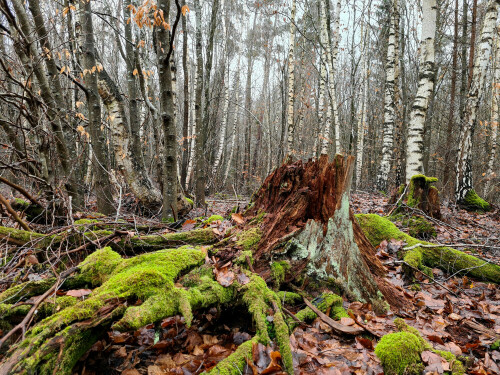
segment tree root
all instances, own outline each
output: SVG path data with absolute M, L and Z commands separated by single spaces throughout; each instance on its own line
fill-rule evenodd
M 426 247 L 417 245 L 432 245 L 430 243 L 416 239 L 401 231 L 389 220 L 375 214 L 360 214 L 356 216 L 365 234 L 373 246 L 377 246 L 384 240 L 388 241 L 392 239 L 401 240 L 405 241 L 412 249 L 405 253 L 403 260 L 412 266 L 421 270 L 427 273 L 431 270 L 427 267 L 436 267 L 450 273 L 460 273 L 467 274 L 477 279 L 496 283 L 500 283 L 500 266 L 492 264 L 460 251 L 446 246 L 438 247 Z
M 241 300 L 252 316 L 256 329 L 256 337 L 243 345 L 227 359 L 235 363 L 237 368 L 245 364 L 245 354 L 255 341 L 268 344 L 270 340 L 266 318 L 269 311 L 274 310 L 273 324 L 285 369 L 289 374 L 293 373 L 292 357 L 289 340 L 289 331 L 282 314 L 278 295 L 268 288 L 264 280 L 256 274 L 243 270 L 250 281 L 243 286 L 236 281 L 230 286 L 225 288 L 215 281 L 211 266 L 203 263 L 206 255 L 201 249 L 186 246 L 176 249 L 163 250 L 125 259 L 108 247 L 97 251 L 86 258 L 78 267 L 79 275 L 72 277 L 80 283 L 87 283 L 97 287 L 87 299 L 68 306 L 41 321 L 28 331 L 24 340 L 10 349 L 6 360 L 0 367 L 0 373 L 14 373 L 37 372 L 43 374 L 70 374 L 75 363 L 108 328 L 121 331 L 138 329 L 143 326 L 180 313 L 184 316 L 187 327 L 191 324 L 194 310 Z M 232 364 L 221 362 L 218 366 L 219 370 L 233 368 L 232 373 L 240 373 Z M 14 287 L 1 295 L 12 296 L 19 292 L 19 287 Z M 144 301 L 141 305 L 126 307 L 125 301 Z M 34 293 L 40 291 L 31 284 L 24 288 Z M 39 282 L 36 287 L 42 287 Z

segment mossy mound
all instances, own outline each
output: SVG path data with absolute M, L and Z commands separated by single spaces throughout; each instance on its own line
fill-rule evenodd
M 223 221 L 224 219 L 224 217 L 220 215 L 212 215 L 203 222 L 206 224 L 210 224 L 217 221 Z
M 439 180 L 434 177 L 428 177 L 424 175 L 420 174 L 419 175 L 415 175 L 411 177 L 409 185 L 409 189 L 408 196 L 407 205 L 411 207 L 417 207 L 421 202 L 421 195 L 417 194 L 416 189 L 420 187 L 420 188 L 425 189 L 436 188 L 431 185 Z
M 384 373 L 388 375 L 401 375 L 405 374 L 408 367 L 417 365 L 421 362 L 420 355 L 424 349 L 419 339 L 414 334 L 407 332 L 398 332 L 384 335 L 375 348 L 375 354 L 380 360 L 384 369 Z
M 463 270 L 469 275 L 478 279 L 498 283 L 500 279 L 500 266 L 486 262 L 482 260 L 458 250 L 448 247 L 426 247 L 418 246 L 413 249 L 405 253 L 403 258 L 408 264 L 425 272 L 430 272 L 429 267 L 438 267 L 446 272 L 459 273 Z M 425 245 L 434 245 L 428 242 L 421 241 L 401 231 L 388 219 L 375 214 L 357 214 L 356 217 L 364 233 L 373 246 L 377 246 L 384 240 L 388 241 L 392 239 L 401 240 L 405 241 L 409 247 L 420 244 Z
M 243 286 L 236 281 L 229 287 L 224 287 L 215 281 L 212 266 L 204 264 L 205 254 L 200 248 L 185 246 L 181 248 L 162 250 L 125 259 L 108 247 L 98 250 L 86 258 L 79 266 L 79 274 L 73 279 L 96 287 L 86 300 L 78 301 L 71 297 L 61 297 L 44 307 L 48 316 L 26 333 L 26 338 L 11 351 L 12 357 L 18 357 L 19 361 L 12 365 L 12 373 L 27 372 L 70 374 L 75 363 L 101 335 L 109 329 L 123 331 L 134 330 L 172 315 L 181 314 L 189 328 L 193 318 L 193 310 L 240 301 L 244 303 L 252 317 L 256 328 L 256 337 L 242 346 L 230 357 L 234 363 L 223 361 L 217 366 L 220 371 L 232 369 L 231 373 L 239 373 L 245 364 L 244 357 L 251 348 L 251 343 L 259 341 L 267 345 L 270 341 L 270 328 L 280 350 L 285 369 L 290 374 L 294 373 L 289 338 L 289 331 L 280 308 L 280 299 L 259 275 L 243 270 L 251 281 Z M 47 285 L 28 284 L 32 293 L 46 289 Z M 9 297 L 20 291 L 15 287 L 3 293 L 3 297 Z M 267 325 L 269 312 L 274 312 L 271 327 Z M 130 304 L 127 308 L 126 301 L 145 301 L 138 305 Z M 0 312 L 9 310 L 9 305 L 0 305 Z M 64 355 L 59 355 L 59 347 L 63 350 Z
M 242 232 L 238 234 L 238 239 L 235 244 L 242 247 L 244 251 L 252 251 L 256 249 L 256 246 L 260 241 L 262 237 L 262 231 L 258 228 L 252 228 Z
M 483 199 L 476 193 L 474 189 L 470 189 L 467 193 L 462 202 L 457 202 L 462 206 L 468 210 L 472 211 L 476 211 L 480 213 L 490 211 L 492 207 L 488 202 Z

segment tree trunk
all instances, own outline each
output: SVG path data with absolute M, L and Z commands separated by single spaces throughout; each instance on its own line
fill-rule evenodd
M 487 5 L 479 43 L 479 50 L 476 56 L 474 66 L 472 79 L 463 115 L 461 119 L 462 129 L 460 136 L 459 147 L 459 152 L 456 165 L 456 181 L 455 198 L 457 203 L 469 208 L 474 209 L 486 210 L 490 209 L 490 205 L 479 197 L 473 188 L 472 175 L 472 148 L 473 136 L 477 120 L 477 114 L 484 90 L 485 81 L 487 68 L 490 58 L 492 46 L 492 41 L 495 30 L 500 0 L 490 0 Z
M 407 146 L 406 181 L 409 182 L 412 176 L 424 173 L 423 168 L 423 138 L 424 128 L 429 102 L 434 86 L 435 53 L 434 48 L 436 25 L 436 17 L 437 13 L 436 4 L 436 0 L 423 0 L 423 22 L 422 26 L 421 57 L 421 64 L 419 68 L 419 80 L 418 87 L 409 120 Z
M 295 41 L 295 22 L 296 4 L 296 0 L 292 0 L 291 12 L 290 29 L 289 40 L 288 63 L 288 91 L 287 114 L 287 128 L 288 132 L 287 145 L 287 157 L 293 155 L 294 127 L 294 87 L 295 77 L 294 73 L 295 65 L 294 57 Z
M 495 191 L 493 189 L 490 193 L 490 187 L 496 176 L 494 168 L 497 151 L 497 143 L 498 129 L 500 121 L 500 42 L 500 26 L 497 26 L 497 31 L 495 37 L 495 49 L 496 49 L 492 66 L 494 71 L 493 77 L 491 105 L 491 131 L 490 136 L 492 144 L 488 164 L 486 175 L 485 174 L 486 181 L 483 194 L 486 198 Z
M 453 55 L 452 64 L 451 86 L 450 93 L 450 106 L 448 118 L 447 132 L 445 156 L 444 162 L 443 183 L 444 189 L 448 188 L 450 177 L 452 158 L 452 149 L 453 127 L 455 120 L 455 109 L 456 87 L 458 63 L 458 15 L 459 9 L 458 0 L 455 0 L 454 21 Z
M 189 125 L 190 100 L 189 93 L 189 78 L 188 55 L 188 38 L 187 21 L 184 15 L 181 20 L 182 24 L 183 38 L 182 42 L 183 46 L 182 53 L 183 79 L 184 78 L 183 92 L 184 96 L 183 107 L 182 148 L 182 154 L 181 175 L 180 184 L 184 187 L 186 186 L 188 165 L 189 161 L 189 137 L 188 139 Z M 183 0 L 182 5 L 185 6 L 187 1 Z
M 395 99 L 395 93 L 397 89 L 398 79 L 399 40 L 397 39 L 399 23 L 399 0 L 393 0 L 392 9 L 387 49 L 386 74 L 384 106 L 384 118 L 382 154 L 382 158 L 379 171 L 377 175 L 377 189 L 381 191 L 388 191 L 388 177 L 390 171 L 394 140 L 394 127 L 396 119 L 397 107 L 397 103 Z
M 82 67 L 84 72 L 83 77 L 87 90 L 86 94 L 89 119 L 89 127 L 92 144 L 93 169 L 95 174 L 95 185 L 97 200 L 97 207 L 98 211 L 107 215 L 113 214 L 114 210 L 112 191 L 112 186 L 107 169 L 107 164 L 104 133 L 101 128 L 101 105 L 98 90 L 98 80 L 97 61 L 94 53 L 95 49 L 94 35 L 92 17 L 91 2 L 80 4 L 80 23 L 81 27 L 80 42 Z

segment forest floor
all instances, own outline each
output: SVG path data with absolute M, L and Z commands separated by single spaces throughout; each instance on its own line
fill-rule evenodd
M 384 241 L 377 249 L 377 255 L 387 269 L 389 281 L 403 290 L 405 295 L 414 304 L 410 311 L 376 315 L 369 304 L 344 301 L 344 308 L 352 310 L 351 318 L 341 318 L 344 325 L 356 325 L 355 317 L 371 333 L 353 338 L 338 335 L 319 318 L 309 324 L 300 325 L 292 333 L 291 344 L 296 374 L 383 374 L 383 369 L 373 351 L 378 338 L 397 329 L 392 321 L 398 316 L 404 318 L 407 324 L 418 329 L 421 335 L 438 350 L 445 350 L 457 355 L 469 355 L 472 365 L 467 372 L 471 374 L 500 374 L 500 352 L 497 346 L 500 335 L 500 290 L 495 285 L 446 274 L 438 269 L 433 269 L 433 280 L 422 274 L 415 274 L 416 280 L 406 280 L 403 275 L 401 262 L 391 255 L 405 245 L 400 241 Z M 74 370 L 79 374 L 122 374 L 126 375 L 149 374 L 198 374 L 209 369 L 232 353 L 239 345 L 252 337 L 254 333 L 250 316 L 238 307 L 229 309 L 212 309 L 196 312 L 191 328 L 187 328 L 182 317 L 178 316 L 165 319 L 158 324 L 151 324 L 133 332 L 108 332 L 107 337 L 97 342 L 80 360 Z M 434 222 L 438 236 L 431 242 L 462 246 L 475 255 L 494 263 L 500 264 L 500 223 L 498 210 L 481 215 L 442 206 L 443 222 Z M 253 347 L 252 358 L 248 358 L 244 374 L 281 374 L 278 349 L 257 344 Z M 189 230 L 200 224 L 196 218 L 214 215 L 228 216 L 235 205 L 243 209 L 247 199 L 207 199 L 207 210 L 193 210 L 180 230 Z M 370 193 L 354 193 L 350 199 L 354 213 L 372 213 L 383 214 L 388 198 Z M 430 351 L 421 354 L 428 374 L 442 374 L 450 369 L 450 364 Z M 208 225 L 221 234 L 232 224 L 227 220 L 216 220 Z M 81 289 L 58 293 L 84 297 L 92 291 Z M 294 313 L 305 306 L 297 305 L 288 308 Z

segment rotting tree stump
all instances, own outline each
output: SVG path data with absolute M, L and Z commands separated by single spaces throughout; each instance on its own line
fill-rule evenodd
M 252 343 L 258 341 L 267 344 L 270 340 L 265 316 L 271 312 L 278 346 L 282 355 L 284 368 L 290 375 L 293 371 L 289 341 L 289 332 L 281 308 L 281 300 L 265 281 L 270 281 L 286 290 L 300 289 L 301 293 L 323 292 L 333 285 L 351 299 L 384 306 L 386 301 L 395 308 L 404 308 L 407 302 L 402 292 L 384 279 L 385 269 L 376 256 L 374 248 L 363 233 L 349 206 L 349 194 L 353 170 L 354 158 L 337 155 L 331 163 L 325 155 L 315 161 L 288 163 L 275 170 L 265 181 L 239 223 L 229 231 L 228 236 L 209 248 L 188 243 L 189 235 L 184 246 L 125 258 L 108 247 L 95 252 L 79 265 L 76 274 L 67 280 L 73 285 L 88 284 L 95 288 L 89 297 L 38 322 L 27 332 L 25 338 L 20 344 L 12 345 L 0 367 L 0 373 L 38 372 L 68 374 L 80 356 L 109 328 L 122 331 L 133 330 L 175 314 L 183 314 L 187 324 L 191 322 L 194 310 L 216 306 L 228 306 L 240 303 L 246 307 L 254 322 L 256 335 L 213 369 L 212 374 L 226 371 L 237 373 L 233 363 L 244 365 L 246 356 L 251 355 Z M 352 328 L 338 324 L 336 329 L 345 334 L 354 334 Z M 0 295 L 0 304 L 9 295 L 18 291 L 8 290 Z M 27 284 L 21 290 L 32 290 Z M 142 305 L 134 305 L 137 300 L 143 301 Z

